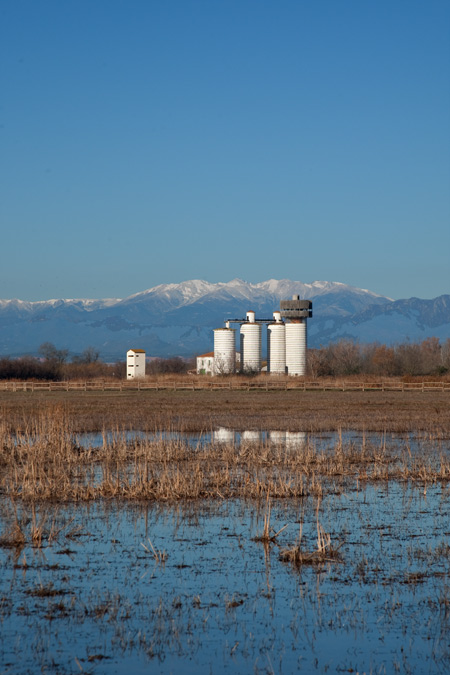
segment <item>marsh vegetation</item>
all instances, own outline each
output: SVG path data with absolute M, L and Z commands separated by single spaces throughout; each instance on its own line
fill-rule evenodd
M 322 394 L 304 399 L 296 392 L 266 393 L 213 392 L 208 402 L 204 392 L 153 393 L 134 417 L 134 397 L 65 395 L 4 399 L 0 434 L 0 671 L 13 673 L 136 672 L 375 672 L 445 673 L 450 669 L 450 533 L 448 510 L 450 491 L 450 424 L 447 394 Z M 126 403 L 114 426 L 108 421 Z M 233 423 L 225 434 L 218 421 Z M 158 404 L 157 416 L 147 415 Z M 104 402 L 113 403 L 109 414 Z

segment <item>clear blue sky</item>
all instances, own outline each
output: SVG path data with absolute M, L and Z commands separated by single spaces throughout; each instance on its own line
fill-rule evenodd
M 0 298 L 45 299 L 56 297 L 123 297 L 158 284 L 197 278 L 217 282 L 239 277 L 254 282 L 272 278 L 342 281 L 396 298 L 415 296 L 427 298 L 450 292 L 450 1 L 440 0 L 0 0 L 0 214 L 1 236 Z

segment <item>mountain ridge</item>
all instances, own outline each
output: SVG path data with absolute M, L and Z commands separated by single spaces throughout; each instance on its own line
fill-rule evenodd
M 398 300 L 339 282 L 319 281 L 308 283 L 286 279 L 271 279 L 253 284 L 237 278 L 227 282 L 214 283 L 196 279 L 174 284 L 161 284 L 124 298 L 86 299 L 55 299 L 44 301 L 0 300 L 0 355 L 19 356 L 23 354 L 36 354 L 41 343 L 49 341 L 73 354 L 81 353 L 87 346 L 95 346 L 105 360 L 121 358 L 130 345 L 143 347 L 152 356 L 189 356 L 213 349 L 213 328 L 221 327 L 227 317 L 244 317 L 246 311 L 252 309 L 261 317 L 270 317 L 282 299 L 289 299 L 294 294 L 313 301 L 313 317 L 308 324 L 309 345 L 313 347 L 343 338 L 349 338 L 365 342 L 397 342 L 407 339 L 418 340 L 435 334 L 443 340 L 450 336 L 450 296 L 445 295 L 429 300 L 414 298 Z

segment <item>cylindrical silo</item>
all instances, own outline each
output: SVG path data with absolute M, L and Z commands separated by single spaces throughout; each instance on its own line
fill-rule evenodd
M 236 367 L 236 354 L 235 329 L 225 328 L 214 329 L 214 375 L 225 374 L 230 374 L 235 373 Z
M 302 376 L 306 374 L 306 350 L 307 346 L 306 325 L 306 320 L 299 320 L 285 324 L 286 336 L 286 367 L 288 375 L 295 375 Z
M 248 312 L 247 315 L 249 321 L 241 325 L 240 334 L 240 366 L 242 372 L 261 372 L 261 325 L 254 321 L 254 312 Z
M 280 321 L 267 325 L 267 371 L 273 374 L 285 374 L 286 370 L 286 347 L 285 324 Z

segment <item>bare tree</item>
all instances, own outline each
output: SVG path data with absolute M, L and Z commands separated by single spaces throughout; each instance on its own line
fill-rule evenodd
M 68 349 L 57 349 L 53 343 L 49 342 L 45 342 L 40 345 L 38 352 L 41 356 L 47 361 L 53 362 L 62 365 L 67 360 L 68 354 Z
M 89 346 L 83 351 L 81 355 L 72 357 L 72 363 L 82 364 L 86 364 L 97 363 L 99 360 L 100 352 L 92 346 Z

